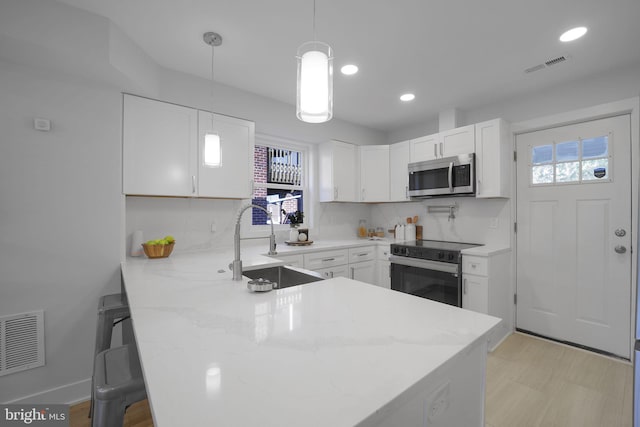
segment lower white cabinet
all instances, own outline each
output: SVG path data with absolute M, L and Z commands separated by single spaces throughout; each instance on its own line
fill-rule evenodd
M 371 260 L 372 261 L 367 261 L 349 264 L 349 277 L 352 279 L 371 284 L 375 284 L 376 280 L 376 274 L 375 261 Z
M 510 260 L 510 251 L 504 251 L 489 255 L 483 256 L 462 254 L 463 285 L 462 308 L 490 315 L 501 318 L 503 321 L 490 337 L 489 342 L 489 349 L 495 348 L 513 329 L 513 295 L 510 290 L 509 280 L 511 267 Z
M 340 265 L 338 266 L 330 267 L 321 269 L 313 270 L 319 273 L 326 279 L 337 277 L 345 277 L 350 278 L 349 270 L 347 265 Z
M 390 256 L 390 245 L 377 246 L 376 268 L 377 270 L 377 279 L 375 283 L 378 286 L 383 287 L 389 289 L 391 288 L 390 267 L 389 254 Z
M 348 264 L 349 257 L 349 253 L 347 249 L 341 249 L 337 250 L 331 250 L 304 254 L 304 268 L 310 270 L 319 272 L 329 267 L 333 267 Z

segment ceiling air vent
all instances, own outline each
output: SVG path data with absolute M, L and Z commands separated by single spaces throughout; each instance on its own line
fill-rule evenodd
M 44 330 L 43 311 L 37 311 L 33 312 L 25 313 L 0 317 L 0 376 L 33 368 L 44 365 Z
M 548 60 L 541 64 L 536 65 L 528 68 L 523 71 L 526 73 L 530 73 L 541 70 L 566 61 L 570 58 L 570 56 L 565 54 L 555 58 Z

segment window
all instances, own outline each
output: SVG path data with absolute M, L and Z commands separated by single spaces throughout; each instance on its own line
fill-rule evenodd
M 546 185 L 593 182 L 600 180 L 611 181 L 610 173 L 609 136 L 600 136 L 592 138 L 574 140 L 531 147 L 531 184 L 536 185 Z
M 277 147 L 273 145 L 261 145 L 257 142 L 254 153 L 254 191 L 252 203 L 262 206 L 272 214 L 272 220 L 274 224 L 289 224 L 288 214 L 292 214 L 297 211 L 304 212 L 304 188 L 306 181 L 306 171 L 304 159 L 307 150 L 296 148 Z M 252 214 L 252 225 L 261 225 L 270 224 L 267 215 L 264 211 L 254 208 Z

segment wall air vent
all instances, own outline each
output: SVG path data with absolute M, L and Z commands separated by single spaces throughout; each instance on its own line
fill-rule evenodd
M 569 55 L 565 54 L 552 59 L 548 60 L 543 63 L 530 67 L 524 70 L 525 73 L 530 73 L 541 70 L 566 61 L 571 58 Z
M 45 365 L 44 334 L 44 316 L 43 311 L 30 312 L 0 317 L 0 376 L 6 375 L 17 372 Z
M 565 61 L 568 59 L 567 56 L 564 55 L 547 61 L 546 60 L 545 65 L 548 67 Z

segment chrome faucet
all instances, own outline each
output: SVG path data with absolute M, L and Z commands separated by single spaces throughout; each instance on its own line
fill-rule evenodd
M 237 281 L 242 280 L 242 262 L 240 256 L 240 224 L 243 212 L 250 208 L 256 208 L 265 212 L 270 221 L 271 227 L 270 242 L 268 255 L 276 255 L 276 244 L 272 216 L 271 212 L 261 206 L 253 204 L 242 207 L 239 211 L 235 228 L 234 241 L 234 260 L 231 265 L 233 273 L 233 280 Z

